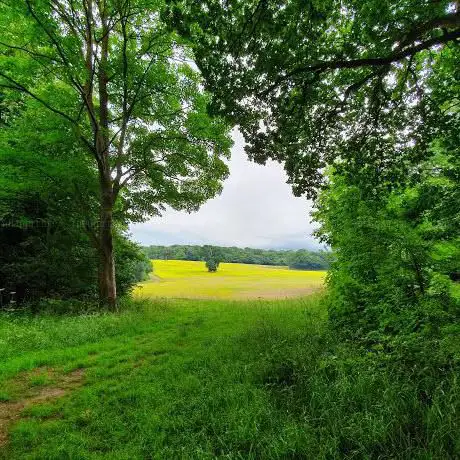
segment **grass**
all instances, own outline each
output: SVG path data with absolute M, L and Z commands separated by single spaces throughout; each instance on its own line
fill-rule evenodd
M 144 297 L 189 298 L 212 299 L 253 299 L 257 298 L 274 299 L 302 296 L 320 290 L 323 286 L 325 275 L 325 271 L 309 271 L 291 270 L 286 267 L 278 267 L 242 264 L 222 263 L 216 273 L 208 273 L 204 262 L 166 260 L 153 260 L 154 273 L 150 280 L 143 283 L 137 288 L 135 295 Z
M 420 384 L 382 364 L 371 355 L 355 349 L 348 342 L 341 342 L 329 328 L 322 299 L 318 295 L 305 298 L 273 301 L 136 300 L 117 314 L 69 315 L 9 315 L 0 318 L 0 380 L 3 401 L 0 405 L 0 429 L 3 410 L 10 409 L 0 458 L 9 459 L 295 459 L 373 458 L 438 459 L 459 458 L 459 384 L 452 375 L 431 395 L 430 404 L 420 397 Z

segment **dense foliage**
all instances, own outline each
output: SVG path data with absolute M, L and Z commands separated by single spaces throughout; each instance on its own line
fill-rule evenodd
M 425 138 L 438 128 L 439 107 L 431 104 L 429 79 L 432 67 L 447 53 L 457 47 L 460 36 L 460 5 L 450 0 L 364 0 L 330 0 L 316 1 L 294 0 L 170 0 L 169 20 L 194 46 L 197 63 L 214 95 L 213 110 L 228 117 L 239 125 L 247 143 L 246 150 L 251 158 L 263 164 L 270 158 L 283 163 L 295 193 L 314 195 L 319 185 L 323 183 L 322 168 L 340 157 L 359 169 L 364 164 L 369 166 L 369 178 L 375 173 L 371 165 L 386 166 L 391 163 L 399 165 L 386 177 L 393 182 L 406 177 L 403 158 L 423 156 L 427 144 Z
M 192 64 L 190 53 L 180 38 L 165 25 L 160 16 L 165 3 L 154 0 L 87 0 L 25 1 L 7 0 L 0 3 L 0 87 L 7 101 L 16 101 L 18 97 L 33 101 L 41 108 L 40 118 L 58 116 L 63 131 L 67 131 L 74 141 L 74 152 L 95 171 L 95 216 L 82 216 L 82 220 L 95 217 L 96 222 L 92 236 L 99 259 L 99 287 L 101 303 L 116 308 L 116 294 L 113 232 L 116 224 L 114 214 L 122 212 L 125 220 L 141 220 L 148 215 L 158 215 L 166 204 L 176 209 L 196 210 L 201 204 L 221 191 L 221 181 L 229 174 L 223 158 L 227 158 L 231 144 L 226 123 L 207 113 L 208 94 L 204 91 L 200 75 Z
M 321 236 L 335 249 L 336 257 L 330 276 L 332 318 L 342 322 L 360 338 L 369 334 L 385 342 L 399 335 L 414 334 L 418 341 L 431 335 L 437 339 L 445 332 L 453 335 L 452 327 L 458 320 L 459 311 L 457 282 L 460 263 L 460 167 L 458 90 L 460 53 L 459 48 L 446 50 L 435 62 L 428 81 L 431 104 L 440 108 L 440 116 L 436 123 L 436 135 L 425 139 L 430 141 L 423 155 L 424 161 L 414 162 L 406 157 L 407 173 L 404 183 L 387 182 L 384 175 L 370 181 L 367 167 L 357 168 L 352 176 L 347 166 L 330 171 L 330 183 L 318 201 L 317 219 L 322 222 Z M 395 165 L 380 166 L 380 171 L 391 175 Z
M 460 261 L 460 241 L 457 229 L 453 231 L 452 223 L 459 220 L 459 208 L 445 212 L 450 206 L 449 200 L 441 201 L 440 197 L 446 195 L 454 198 L 460 185 L 457 165 L 452 164 L 447 157 L 437 156 L 426 166 L 421 182 L 416 185 L 373 196 L 366 195 L 358 186 L 348 185 L 341 176 L 332 174 L 328 190 L 323 192 L 317 204 L 316 218 L 323 223 L 318 234 L 334 248 L 335 257 L 329 276 L 331 319 L 337 322 L 358 338 L 369 337 L 371 341 L 390 340 L 397 334 L 417 333 L 436 333 L 445 325 L 453 324 L 460 319 L 460 303 L 454 299 L 459 288 L 455 282 Z
M 3 290 L 1 302 L 4 307 L 8 307 L 10 301 L 33 303 L 41 299 L 73 299 L 97 301 L 98 289 L 97 280 L 98 260 L 95 256 L 93 247 L 87 236 L 81 229 L 36 221 L 27 221 L 35 218 L 34 213 L 24 212 L 20 217 L 23 223 L 15 221 L 6 221 L 0 227 L 0 243 L 2 250 L 0 257 L 0 286 Z M 115 262 L 117 266 L 117 283 L 121 297 L 130 292 L 137 282 L 144 281 L 151 270 L 151 264 L 137 245 L 130 241 L 123 232 L 115 231 Z M 65 218 L 65 212 L 58 217 Z M 33 207 L 38 204 L 34 200 Z
M 12 292 L 16 292 L 14 298 L 18 301 L 35 301 L 44 297 L 90 299 L 96 299 L 98 290 L 97 275 L 99 262 L 92 237 L 97 216 L 97 175 L 88 162 L 79 157 L 79 147 L 71 133 L 63 127 L 58 118 L 45 113 L 34 101 L 22 106 L 21 111 L 10 125 L 3 126 L 0 132 L 0 166 L 2 173 L 0 180 L 0 288 L 4 289 L 3 302 L 9 302 Z M 125 225 L 120 214 L 115 214 L 116 226 L 114 230 L 115 260 L 117 264 L 117 281 L 121 295 L 128 293 L 135 283 L 144 279 L 151 269 L 149 261 L 137 245 L 129 241 L 124 231 Z
M 247 248 L 212 246 L 214 254 L 218 254 L 219 262 L 269 265 L 288 266 L 292 268 L 310 270 L 324 270 L 328 268 L 331 256 L 329 252 L 323 251 L 314 252 L 303 249 L 297 250 L 271 250 Z M 173 245 L 171 246 L 149 246 L 144 248 L 144 252 L 150 259 L 179 260 L 206 260 L 206 246 L 182 245 Z

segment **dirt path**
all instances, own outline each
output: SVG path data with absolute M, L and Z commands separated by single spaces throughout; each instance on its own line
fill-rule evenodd
M 64 396 L 72 390 L 83 384 L 84 376 L 84 369 L 78 369 L 68 374 L 62 375 L 57 375 L 53 369 L 46 369 L 45 371 L 48 376 L 53 378 L 53 382 L 51 386 L 33 387 L 27 386 L 22 393 L 26 396 L 14 401 L 0 402 L 0 448 L 7 444 L 8 440 L 8 432 L 9 426 L 20 418 L 23 410 L 36 404 L 56 399 Z M 24 382 L 31 376 L 36 375 L 44 369 L 37 369 L 31 372 L 23 374 L 15 379 L 21 387 L 24 387 Z

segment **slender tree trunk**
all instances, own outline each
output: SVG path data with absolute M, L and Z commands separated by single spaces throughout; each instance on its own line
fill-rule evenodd
M 112 310 L 117 310 L 117 298 L 114 255 L 112 226 L 113 228 L 113 201 L 111 184 L 102 179 L 100 184 L 101 188 L 101 199 L 100 218 L 99 241 L 99 299 L 101 306 L 105 306 Z
M 99 293 L 101 305 L 107 305 L 112 311 L 117 309 L 117 300 L 112 228 L 113 224 L 113 208 L 115 200 L 115 195 L 112 182 L 109 155 L 109 101 L 107 67 L 109 48 L 109 38 L 110 32 L 108 27 L 106 1 L 100 0 L 97 4 L 102 25 L 103 35 L 101 41 L 101 51 L 97 75 L 98 79 L 99 99 L 99 124 L 95 132 L 99 172 L 101 205 L 100 212 L 100 232 L 99 236 L 100 242 Z

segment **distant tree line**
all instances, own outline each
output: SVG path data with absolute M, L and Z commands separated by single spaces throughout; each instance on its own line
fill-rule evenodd
M 304 249 L 294 250 L 273 250 L 246 248 L 214 246 L 182 245 L 173 245 L 171 246 L 152 246 L 144 247 L 144 253 L 151 259 L 176 260 L 185 260 L 198 261 L 206 259 L 206 255 L 210 248 L 220 262 L 253 264 L 268 265 L 279 265 L 288 266 L 293 269 L 314 270 L 323 270 L 329 268 L 330 258 L 330 253 L 326 251 L 319 251 L 315 252 Z

